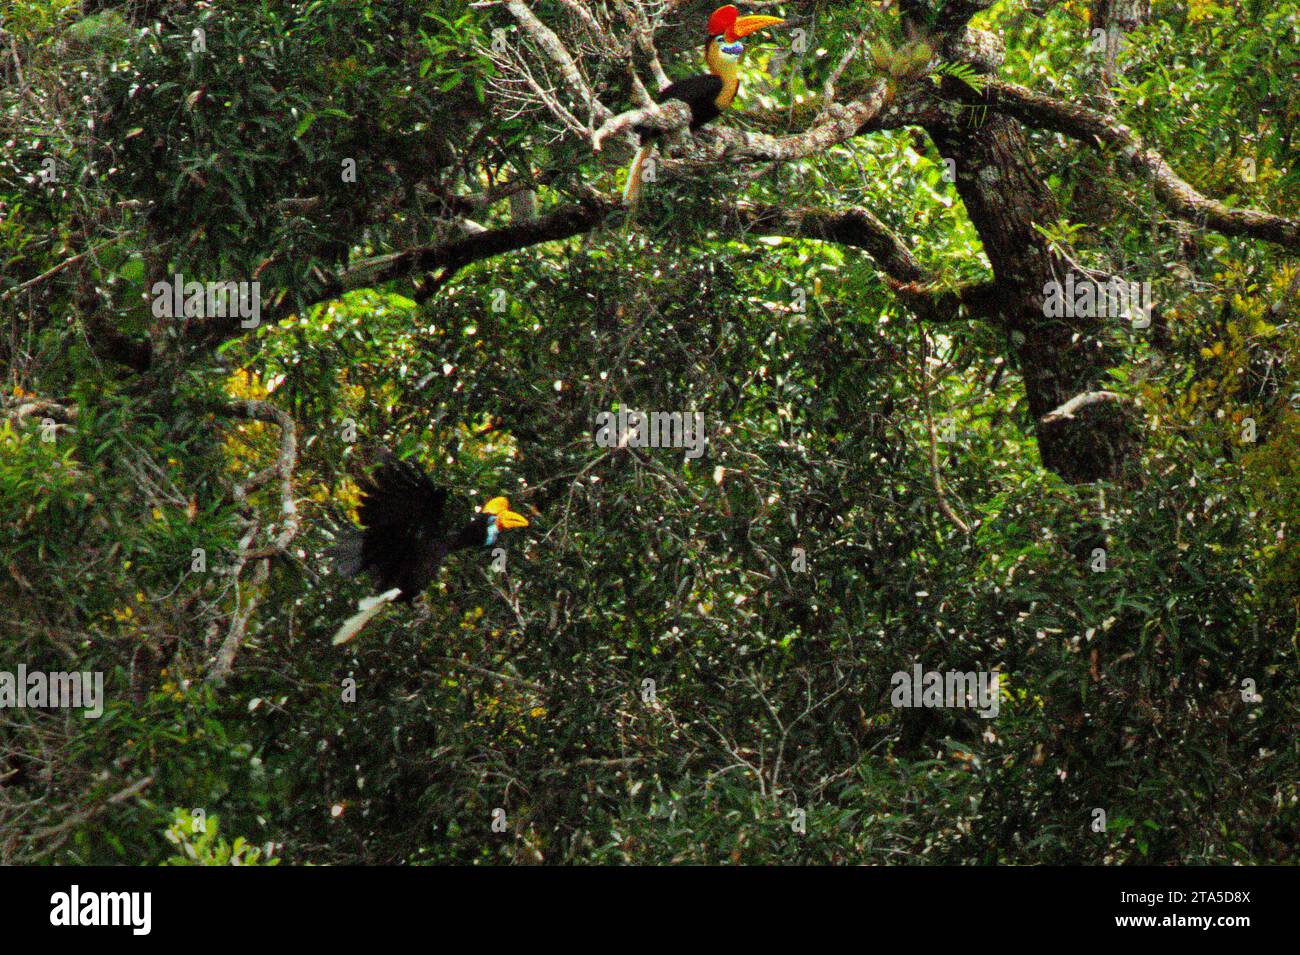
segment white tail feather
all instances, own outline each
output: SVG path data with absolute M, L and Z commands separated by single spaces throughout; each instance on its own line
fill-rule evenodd
M 400 589 L 394 588 L 382 594 L 362 599 L 358 604 L 358 612 L 347 619 L 333 637 L 332 644 L 336 646 L 348 642 L 358 634 L 374 616 L 378 614 L 386 605 L 397 598 L 401 593 Z
M 654 146 L 653 142 L 649 142 L 640 146 L 636 152 L 629 168 L 627 179 L 623 193 L 623 201 L 626 206 L 633 206 L 639 197 L 641 189 L 644 164 Z

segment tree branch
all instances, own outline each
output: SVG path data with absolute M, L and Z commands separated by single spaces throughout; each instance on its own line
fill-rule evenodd
M 604 121 L 611 115 L 611 111 L 598 100 L 583 77 L 577 65 L 558 36 L 535 15 L 523 0 L 508 0 L 506 7 L 527 33 L 532 37 L 551 60 L 555 63 L 568 86 L 581 97 L 588 109 L 593 120 Z
M 1080 394 L 1071 399 L 1052 411 L 1042 416 L 1040 420 L 1044 425 L 1074 418 L 1076 412 L 1084 407 L 1105 402 L 1135 403 L 1134 399 L 1129 396 L 1118 393 L 1106 391 L 1097 391 Z
M 1205 225 L 1227 235 L 1246 236 L 1271 241 L 1291 250 L 1300 250 L 1300 221 L 1250 209 L 1236 209 L 1204 196 L 1179 176 L 1156 150 L 1147 147 L 1135 131 L 1105 114 L 1083 106 L 1065 102 L 1011 83 L 990 79 L 987 89 L 993 107 L 1033 127 L 1057 131 L 1092 145 L 1102 142 L 1119 149 L 1137 172 L 1152 181 L 1157 196 L 1178 217 L 1198 225 Z
M 108 240 L 65 259 L 38 275 L 18 285 L 0 292 L 0 301 L 10 298 L 30 288 L 55 275 L 64 269 L 80 262 L 88 256 L 92 256 L 121 240 L 115 238 Z
M 859 207 L 837 210 L 737 203 L 728 210 L 728 217 L 741 229 L 765 234 L 827 241 L 858 248 L 868 252 L 888 275 L 900 282 L 928 282 L 933 278 L 897 236 L 869 210 Z
M 710 162 L 771 161 L 789 161 L 814 155 L 856 136 L 876 118 L 892 98 L 885 78 L 875 78 L 852 102 L 829 104 L 822 115 L 807 130 L 783 136 L 749 132 L 727 127 L 713 127 L 696 133 L 695 139 L 703 158 Z M 663 104 L 631 110 L 611 117 L 593 135 L 593 148 L 598 150 L 605 140 L 634 126 L 643 125 L 665 131 L 685 130 L 691 119 L 689 107 L 677 101 Z
M 653 38 L 653 28 L 640 3 L 629 4 L 623 0 L 617 0 L 617 4 L 624 19 L 633 33 L 633 38 L 647 61 L 659 91 L 666 88 L 671 82 L 662 65 Z
M 621 205 L 617 201 L 590 189 L 588 195 L 580 201 L 563 205 L 542 216 L 520 223 L 494 228 L 444 241 L 408 248 L 398 252 L 359 261 L 337 275 L 324 277 L 319 285 L 304 298 L 294 299 L 287 297 L 266 316 L 273 323 L 318 304 L 335 299 L 349 291 L 377 286 L 385 282 L 431 273 L 438 273 L 425 283 L 417 294 L 430 295 L 467 265 L 544 242 L 561 240 L 583 234 L 594 228 Z M 214 329 L 210 337 L 218 341 L 244 333 L 237 320 L 209 323 Z
M 737 203 L 723 209 L 723 225 L 736 231 L 827 241 L 862 249 L 872 256 L 891 280 L 891 287 L 922 317 L 932 321 L 952 320 L 961 306 L 975 317 L 992 314 L 997 292 L 992 285 L 979 284 L 956 290 L 935 291 L 925 287 L 937 283 L 939 278 L 928 271 L 885 224 L 864 208 L 832 210 Z M 589 232 L 622 207 L 618 199 L 590 189 L 581 201 L 563 205 L 536 219 L 362 261 L 325 282 L 306 303 L 284 303 L 272 317 L 273 321 L 306 307 L 336 298 L 348 291 L 431 272 L 415 294 L 418 299 L 428 298 L 467 265 L 545 242 L 566 239 Z
M 340 291 L 369 286 L 400 277 L 437 271 L 437 276 L 425 283 L 416 298 L 426 298 L 463 268 L 471 263 L 545 242 L 565 239 L 588 232 L 619 206 L 613 199 L 598 197 L 558 207 L 547 214 L 525 222 L 488 230 L 451 241 L 412 249 L 360 263 L 346 271 L 340 281 Z
M 1001 293 L 995 283 L 978 283 L 953 290 L 929 288 L 939 283 L 939 278 L 923 266 L 901 239 L 870 211 L 860 207 L 838 210 L 738 203 L 726 210 L 724 219 L 742 231 L 831 242 L 860 249 L 868 253 L 885 273 L 890 287 L 920 319 L 935 323 L 949 321 L 962 317 L 994 317 Z M 964 309 L 966 316 L 958 315 Z
M 282 521 L 279 531 L 267 548 L 256 550 L 252 546 L 261 526 L 257 519 L 249 519 L 231 575 L 235 585 L 235 606 L 227 633 L 207 675 L 207 680 L 220 685 L 232 672 L 235 658 L 242 645 L 249 622 L 258 602 L 255 594 L 242 603 L 239 594 L 239 579 L 248 562 L 256 563 L 250 586 L 256 589 L 269 579 L 269 561 L 272 556 L 284 552 L 299 530 L 301 518 L 294 500 L 292 481 L 298 458 L 296 424 L 288 413 L 268 402 L 255 400 L 242 400 L 214 407 L 217 413 L 276 425 L 280 430 L 280 451 L 275 463 L 232 487 L 232 497 L 241 508 L 247 508 L 249 493 L 275 477 L 281 480 L 280 510 Z

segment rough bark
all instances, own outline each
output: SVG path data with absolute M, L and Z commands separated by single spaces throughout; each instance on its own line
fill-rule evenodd
M 1138 432 L 1126 407 L 1115 404 L 1091 404 L 1074 417 L 1042 419 L 1079 394 L 1098 390 L 1106 369 L 1111 364 L 1105 323 L 1114 319 L 1045 316 L 1045 284 L 1063 280 L 1069 267 L 1055 254 L 1035 225 L 1048 225 L 1061 218 L 1057 202 L 1033 164 L 1023 129 L 1013 120 L 991 112 L 982 123 L 973 125 L 958 119 L 929 129 L 943 156 L 956 157 L 956 185 L 980 237 L 994 272 L 999 299 L 993 311 L 1007 333 L 1024 380 L 1043 465 L 1073 483 L 1119 479 L 1138 448 Z
M 1116 62 L 1123 45 L 1125 35 L 1148 22 L 1151 14 L 1150 0 L 1095 0 L 1090 13 L 1090 30 L 1103 31 L 1105 46 L 1100 52 L 1096 73 L 1102 88 L 1108 87 L 1116 75 Z

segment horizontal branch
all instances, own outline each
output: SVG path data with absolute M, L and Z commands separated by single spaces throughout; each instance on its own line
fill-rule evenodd
M 869 210 L 859 207 L 837 210 L 738 203 L 727 210 L 726 219 L 743 231 L 830 242 L 859 249 L 868 253 L 888 277 L 890 287 L 920 319 L 932 322 L 950 321 L 962 317 L 989 317 L 996 314 L 1000 293 L 995 283 L 980 283 L 953 290 L 935 290 L 928 287 L 937 284 L 939 278 L 925 268 L 896 234 Z
M 36 830 L 29 837 L 34 843 L 52 837 L 59 837 L 55 843 L 61 845 L 67 836 L 109 806 L 118 805 L 133 797 L 138 795 L 151 785 L 154 780 L 153 775 L 148 775 L 128 785 L 109 797 L 97 800 L 86 808 L 69 814 L 57 824 Z
M 952 320 L 963 306 L 972 318 L 991 314 L 996 296 L 992 285 L 978 285 L 956 290 L 933 291 L 925 286 L 937 283 L 938 278 L 923 267 L 906 245 L 870 211 L 860 208 L 833 210 L 738 203 L 725 208 L 722 225 L 735 231 L 825 241 L 860 249 L 871 255 L 889 277 L 891 288 L 922 318 L 933 321 Z M 621 208 L 619 200 L 590 188 L 582 200 L 564 205 L 534 219 L 362 261 L 326 282 L 310 296 L 312 305 L 336 298 L 348 291 L 436 272 L 417 292 L 417 298 L 428 298 L 465 266 L 545 242 L 563 240 L 588 233 Z M 287 314 L 306 305 L 286 303 L 280 310 Z
M 32 395 L 24 395 L 0 399 L 0 413 L 16 424 L 21 424 L 30 416 L 35 415 L 65 424 L 75 422 L 79 414 L 79 408 L 73 404 L 65 404 Z
M 401 252 L 364 261 L 349 268 L 336 283 L 336 289 L 324 289 L 320 298 L 331 298 L 345 291 L 371 286 L 387 281 L 432 272 L 440 272 L 435 281 L 439 287 L 461 269 L 472 263 L 545 242 L 565 239 L 587 233 L 618 207 L 615 200 L 599 197 L 561 206 L 546 214 L 523 222 L 486 230 L 452 240 L 408 249 Z
M 668 132 L 687 129 L 691 120 L 690 106 L 681 100 L 669 100 L 661 104 L 652 104 L 623 112 L 609 118 L 592 134 L 592 149 L 600 152 L 606 140 L 639 126 L 663 132 Z
M 434 291 L 467 265 L 545 242 L 565 239 L 589 232 L 620 206 L 615 200 L 592 191 L 590 196 L 576 202 L 563 205 L 544 215 L 522 222 L 457 237 L 359 261 L 335 275 L 325 276 L 305 298 L 284 297 L 283 301 L 264 315 L 272 323 L 316 305 L 336 299 L 349 291 L 377 286 L 390 281 L 415 278 L 428 273 L 439 273 L 429 284 Z M 235 319 L 206 322 L 205 341 L 215 343 L 247 332 Z
M 892 98 L 889 85 L 884 78 L 878 77 L 870 82 L 858 97 L 848 102 L 828 104 L 819 121 L 805 131 L 784 136 L 748 132 L 726 127 L 713 130 L 706 140 L 706 149 L 714 161 L 789 161 L 819 154 L 834 146 L 854 138 L 878 116 Z
M 1036 128 L 1049 129 L 1091 144 L 1102 142 L 1119 149 L 1134 169 L 1153 183 L 1157 196 L 1178 217 L 1193 223 L 1205 225 L 1227 235 L 1245 236 L 1270 241 L 1292 250 L 1300 250 L 1300 221 L 1255 210 L 1232 208 L 1201 194 L 1177 174 L 1159 152 L 1146 146 L 1140 136 L 1129 127 L 1102 113 L 1084 106 L 1062 101 L 1011 83 L 990 79 L 987 89 L 994 108 Z
M 696 141 L 704 158 L 711 162 L 770 161 L 790 161 L 815 155 L 855 137 L 875 120 L 891 99 L 889 87 L 884 78 L 876 78 L 851 102 L 829 104 L 817 122 L 800 132 L 781 136 L 745 131 L 725 126 L 711 127 L 696 133 Z M 593 148 L 598 150 L 608 138 L 636 126 L 645 126 L 665 132 L 685 130 L 689 126 L 691 115 L 689 107 L 677 100 L 623 112 L 608 119 L 593 135 Z
M 927 283 L 890 283 L 892 290 L 923 320 L 933 323 L 963 319 L 985 319 L 1000 320 L 1001 305 L 1005 297 L 1005 290 L 995 281 L 980 282 L 963 285 L 954 289 L 936 288 L 937 280 Z
M 91 248 L 86 249 L 61 261 L 38 275 L 18 285 L 0 292 L 0 301 L 10 298 L 26 290 L 55 275 L 64 269 L 80 262 L 88 256 L 94 255 L 119 241 L 118 239 L 111 239 Z
M 1049 424 L 1073 418 L 1076 412 L 1085 407 L 1096 404 L 1108 402 L 1135 403 L 1134 399 L 1129 396 L 1114 392 L 1106 391 L 1096 391 L 1081 394 L 1071 399 L 1052 411 L 1042 416 L 1040 420 L 1043 424 Z
M 743 230 L 764 234 L 826 241 L 858 248 L 868 252 L 888 275 L 900 282 L 926 282 L 933 278 L 903 243 L 883 222 L 867 209 L 859 207 L 837 210 L 737 203 L 729 211 L 729 217 Z

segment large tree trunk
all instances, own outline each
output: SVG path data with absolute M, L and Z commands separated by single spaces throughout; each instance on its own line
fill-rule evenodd
M 1123 45 L 1125 35 L 1148 22 L 1151 14 L 1150 0 L 1095 0 L 1090 13 L 1090 28 L 1095 39 L 1097 30 L 1103 31 L 1104 49 L 1092 51 L 1098 55 L 1097 73 L 1102 87 L 1109 86 L 1116 74 L 1116 62 Z
M 1138 448 L 1138 432 L 1124 406 L 1111 403 L 1091 404 L 1071 418 L 1044 425 L 1042 417 L 1079 394 L 1098 389 L 1113 358 L 1107 344 L 1105 323 L 1116 319 L 1089 317 L 1045 317 L 1045 284 L 1064 280 L 1069 266 L 1055 254 L 1035 225 L 1047 226 L 1060 220 L 1060 210 L 1054 196 L 1034 167 L 1023 130 L 1011 119 L 991 113 L 978 122 L 967 113 L 928 130 L 944 156 L 956 159 L 957 188 L 981 238 L 1001 292 L 998 311 L 1023 377 L 1043 465 L 1073 483 L 1118 479 Z

